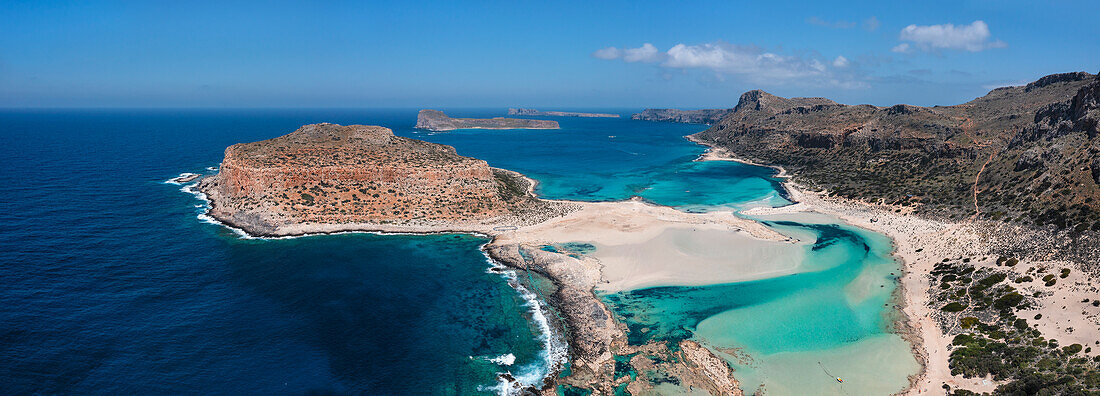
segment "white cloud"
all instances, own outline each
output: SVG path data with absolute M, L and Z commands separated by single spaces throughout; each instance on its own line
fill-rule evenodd
M 911 43 L 903 43 L 891 49 L 895 52 L 910 52 L 914 47 L 923 51 L 954 50 L 964 50 L 972 52 L 976 52 L 991 48 L 998 48 L 1007 46 L 1004 42 L 997 40 L 990 41 L 991 35 L 987 24 L 983 21 L 978 20 L 968 25 L 956 26 L 952 24 L 930 25 L 924 26 L 910 25 L 901 30 L 899 39 Z
M 875 16 L 871 16 L 871 17 L 863 21 L 863 26 L 865 30 L 870 31 L 876 31 L 880 27 L 881 23 Z
M 912 51 L 912 49 L 909 43 L 901 43 L 891 49 L 892 52 L 903 53 L 908 53 Z
M 667 50 L 667 58 L 662 66 L 672 68 L 695 68 L 706 69 L 725 74 L 740 74 L 763 78 L 781 78 L 785 79 L 803 77 L 821 73 L 825 66 L 815 59 L 806 59 L 767 52 L 757 47 L 736 45 L 721 42 L 692 45 L 679 44 Z
M 790 83 L 849 88 L 862 88 L 867 86 L 863 73 L 853 62 L 842 56 L 829 60 L 813 54 L 802 56 L 787 55 L 769 52 L 757 46 L 737 45 L 719 41 L 694 45 L 678 44 L 663 52 L 648 43 L 633 49 L 604 48 L 593 53 L 594 57 L 611 60 L 619 59 L 625 62 L 661 62 L 656 65 L 663 69 L 698 70 L 709 72 L 704 78 L 709 81 L 724 81 L 727 76 L 733 76 L 741 80 L 760 85 L 774 85 Z M 666 71 L 661 76 L 671 77 Z
M 644 43 L 642 47 L 631 49 L 627 49 L 623 50 L 623 60 L 627 62 L 654 62 L 660 60 L 660 56 L 658 54 L 658 49 L 650 43 Z
M 593 57 L 606 60 L 621 59 L 626 62 L 645 62 L 647 63 L 660 61 L 662 57 L 657 48 L 649 43 L 644 43 L 641 47 L 620 49 L 615 47 L 607 47 L 596 51 L 592 53 Z
M 605 47 L 607 48 L 600 49 L 592 53 L 592 56 L 596 58 L 607 60 L 617 59 L 621 56 L 621 52 L 618 48 L 612 47 Z

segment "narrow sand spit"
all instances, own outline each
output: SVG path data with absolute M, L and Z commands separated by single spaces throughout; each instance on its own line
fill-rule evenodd
M 687 213 L 638 201 L 581 204 L 581 209 L 563 217 L 498 235 L 496 243 L 504 244 L 547 245 L 566 242 L 590 243 L 598 247 L 592 256 L 600 262 L 601 280 L 597 289 L 610 292 L 656 286 L 683 286 L 722 283 L 758 279 L 796 272 L 804 254 L 792 244 L 795 240 L 753 221 L 740 218 L 729 212 Z

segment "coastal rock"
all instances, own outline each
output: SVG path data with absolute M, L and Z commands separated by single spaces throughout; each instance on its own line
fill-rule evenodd
M 419 112 L 415 128 L 437 131 L 446 131 L 458 129 L 560 129 L 558 122 L 549 120 L 539 120 L 508 118 L 498 117 L 486 119 L 466 118 L 453 118 L 438 110 L 423 109 Z
M 358 125 L 313 124 L 304 126 L 290 134 L 259 142 L 236 144 L 227 148 L 218 174 L 201 180 L 198 188 L 211 200 L 210 216 L 254 235 L 291 235 L 307 233 L 359 230 L 431 231 L 446 230 L 474 230 L 497 224 L 518 224 L 552 216 L 554 204 L 538 200 L 529 194 L 529 183 L 516 173 L 489 167 L 484 161 L 457 155 L 453 147 L 396 136 L 388 128 Z
M 537 116 L 562 116 L 571 117 L 594 118 L 620 118 L 619 114 L 599 113 L 571 112 L 557 111 L 543 111 L 527 108 L 508 108 L 508 115 Z
M 696 371 L 703 375 L 688 377 L 692 379 L 696 379 L 697 385 L 706 389 L 713 395 L 721 395 L 740 396 L 744 394 L 740 387 L 740 382 L 733 376 L 733 371 L 725 361 L 706 348 L 696 342 L 688 340 L 682 340 L 679 344 L 682 355 L 686 361 L 690 363 Z

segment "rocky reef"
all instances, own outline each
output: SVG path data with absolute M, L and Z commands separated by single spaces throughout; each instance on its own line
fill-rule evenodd
M 520 225 L 539 221 L 569 210 L 563 204 L 537 200 L 530 192 L 530 181 L 516 173 L 490 167 L 483 161 L 458 155 L 452 147 L 396 136 L 388 128 L 358 125 L 313 124 L 304 126 L 290 134 L 259 142 L 236 144 L 227 148 L 218 174 L 201 180 L 197 188 L 210 199 L 209 216 L 254 235 L 267 236 L 295 235 L 322 232 L 376 230 L 421 232 L 440 231 L 479 231 L 502 225 Z
M 527 108 L 509 108 L 508 115 L 537 116 L 562 116 L 571 117 L 594 118 L 620 118 L 619 114 L 601 113 L 569 112 L 559 111 L 544 111 Z
M 487 119 L 465 118 L 453 118 L 438 110 L 423 109 L 419 111 L 416 128 L 434 131 L 446 131 L 458 129 L 560 129 L 558 122 L 549 120 L 537 120 L 496 117 Z
M 712 109 L 690 110 L 668 109 L 652 109 L 644 109 L 642 112 L 633 114 L 630 118 L 637 120 L 664 122 L 692 123 L 699 124 L 713 124 L 722 119 L 722 117 L 729 113 L 733 109 Z

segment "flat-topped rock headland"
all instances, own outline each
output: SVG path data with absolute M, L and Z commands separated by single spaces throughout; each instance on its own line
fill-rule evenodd
M 498 117 L 483 119 L 471 118 L 451 118 L 441 111 L 428 109 L 419 110 L 416 128 L 434 131 L 446 131 L 458 129 L 561 129 L 557 121 L 545 120 L 523 119 Z
M 619 114 L 601 113 L 573 112 L 557 111 L 544 111 L 528 108 L 509 108 L 508 115 L 537 116 L 558 116 L 571 117 L 594 118 L 620 118 Z
M 531 182 L 518 173 L 490 167 L 485 161 L 458 155 L 453 147 L 396 136 L 385 127 L 327 124 L 306 125 L 287 135 L 259 142 L 236 144 L 227 148 L 219 172 L 202 180 L 197 187 L 210 200 L 209 216 L 256 236 L 282 236 L 349 231 L 428 232 L 467 231 L 488 233 L 494 226 L 530 224 L 569 211 L 569 204 L 538 200 L 531 193 Z

